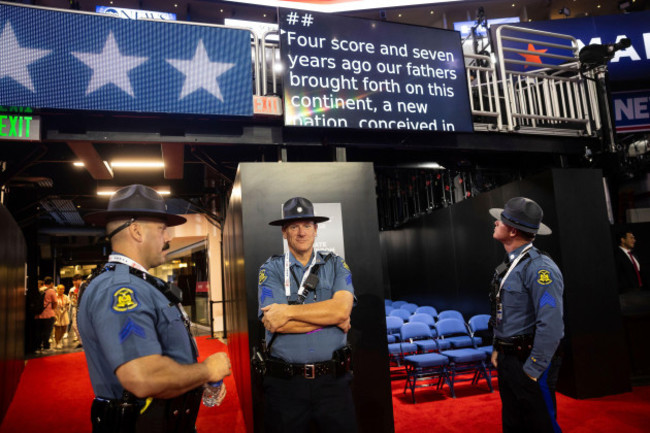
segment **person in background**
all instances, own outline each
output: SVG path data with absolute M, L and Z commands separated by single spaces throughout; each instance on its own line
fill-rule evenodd
M 496 208 L 490 209 L 490 214 L 495 218 L 493 238 L 502 244 L 507 254 L 504 262 L 496 269 L 492 284 L 492 314 L 491 321 L 494 331 L 493 351 L 491 361 L 498 371 L 499 388 L 502 405 L 502 421 L 504 433 L 529 432 L 557 433 L 562 431 L 557 422 L 555 391 L 560 362 L 557 350 L 564 334 L 563 313 L 563 276 L 556 264 L 550 257 L 532 245 L 536 235 L 547 235 L 551 233 L 550 228 L 541 222 L 543 217 L 542 208 L 534 201 L 524 197 L 514 197 L 507 202 L 504 209 Z
M 38 315 L 35 316 L 39 338 L 39 342 L 37 347 L 37 351 L 41 350 L 46 351 L 50 351 L 50 338 L 54 324 L 55 318 L 55 310 L 57 306 L 57 294 L 54 288 L 54 283 L 52 277 L 45 277 L 43 281 L 43 286 L 40 290 L 46 292 L 43 302 L 45 307 L 43 311 Z
M 81 340 L 80 339 L 77 324 L 77 317 L 78 301 L 79 289 L 83 280 L 81 274 L 75 274 L 72 279 L 73 285 L 68 292 L 68 296 L 70 300 L 70 317 L 71 323 L 68 332 L 72 329 L 74 336 L 73 342 L 77 342 Z
M 618 248 L 615 249 L 615 263 L 617 275 L 618 289 L 620 293 L 635 291 L 645 288 L 641 270 L 641 266 L 638 259 L 633 253 L 636 242 L 636 238 L 632 232 L 628 230 L 622 230 L 617 235 L 619 242 Z
M 68 297 L 65 293 L 65 287 L 62 283 L 57 286 L 57 305 L 55 309 L 55 320 L 54 324 L 55 338 L 55 349 L 60 351 L 63 347 L 63 337 L 70 323 L 69 311 L 70 305 L 70 301 Z

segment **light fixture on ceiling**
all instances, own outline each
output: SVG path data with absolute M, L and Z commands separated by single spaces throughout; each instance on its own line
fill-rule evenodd
M 109 186 L 102 187 L 97 187 L 97 195 L 100 196 L 110 197 L 121 187 Z M 171 191 L 169 186 L 157 186 L 152 188 L 161 195 L 170 195 Z
M 111 168 L 124 168 L 141 169 L 145 169 L 150 168 L 148 169 L 164 168 L 164 163 L 161 161 L 130 161 L 126 160 L 124 161 L 114 161 L 110 162 Z
M 563 7 L 557 12 L 561 15 L 563 15 L 567 18 L 570 16 L 571 12 L 569 8 L 567 7 Z
M 165 167 L 164 162 L 160 161 L 148 161 L 124 160 L 122 161 L 116 161 L 108 162 L 104 161 L 104 163 L 108 165 L 112 168 L 125 169 L 161 169 Z M 72 163 L 76 167 L 84 167 L 84 163 L 79 161 Z

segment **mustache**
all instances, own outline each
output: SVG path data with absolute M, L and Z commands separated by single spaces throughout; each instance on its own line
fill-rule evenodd
M 162 249 L 162 251 L 165 251 L 169 249 L 170 247 L 170 242 L 166 242 Z

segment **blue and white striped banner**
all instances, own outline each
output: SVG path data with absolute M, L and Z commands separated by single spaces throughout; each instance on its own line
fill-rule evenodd
M 119 19 L 112 16 L 70 12 L 1 4 L 0 9 L 0 105 L 63 109 L 134 112 L 203 114 L 237 116 L 252 116 L 252 76 L 250 35 L 247 31 L 198 25 Z

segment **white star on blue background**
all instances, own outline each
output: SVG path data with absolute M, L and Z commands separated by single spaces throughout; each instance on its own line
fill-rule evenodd
M 93 74 L 88 86 L 85 94 L 87 95 L 104 86 L 112 83 L 134 98 L 134 92 L 128 75 L 129 71 L 135 68 L 148 60 L 147 57 L 128 56 L 122 55 L 116 42 L 112 31 L 111 30 L 101 53 L 98 54 L 94 53 L 74 52 L 70 53 L 93 70 Z
M 48 55 L 53 50 L 46 50 L 42 49 L 21 47 L 15 35 L 10 22 L 7 22 L 0 36 L 0 79 L 8 76 L 34 93 L 35 89 L 28 69 L 29 65 Z
M 223 97 L 217 79 L 221 75 L 236 65 L 233 63 L 211 62 L 204 46 L 202 39 L 200 39 L 192 60 L 166 59 L 167 62 L 186 76 L 180 96 L 179 100 L 199 89 L 204 89 L 218 99 L 223 102 Z

